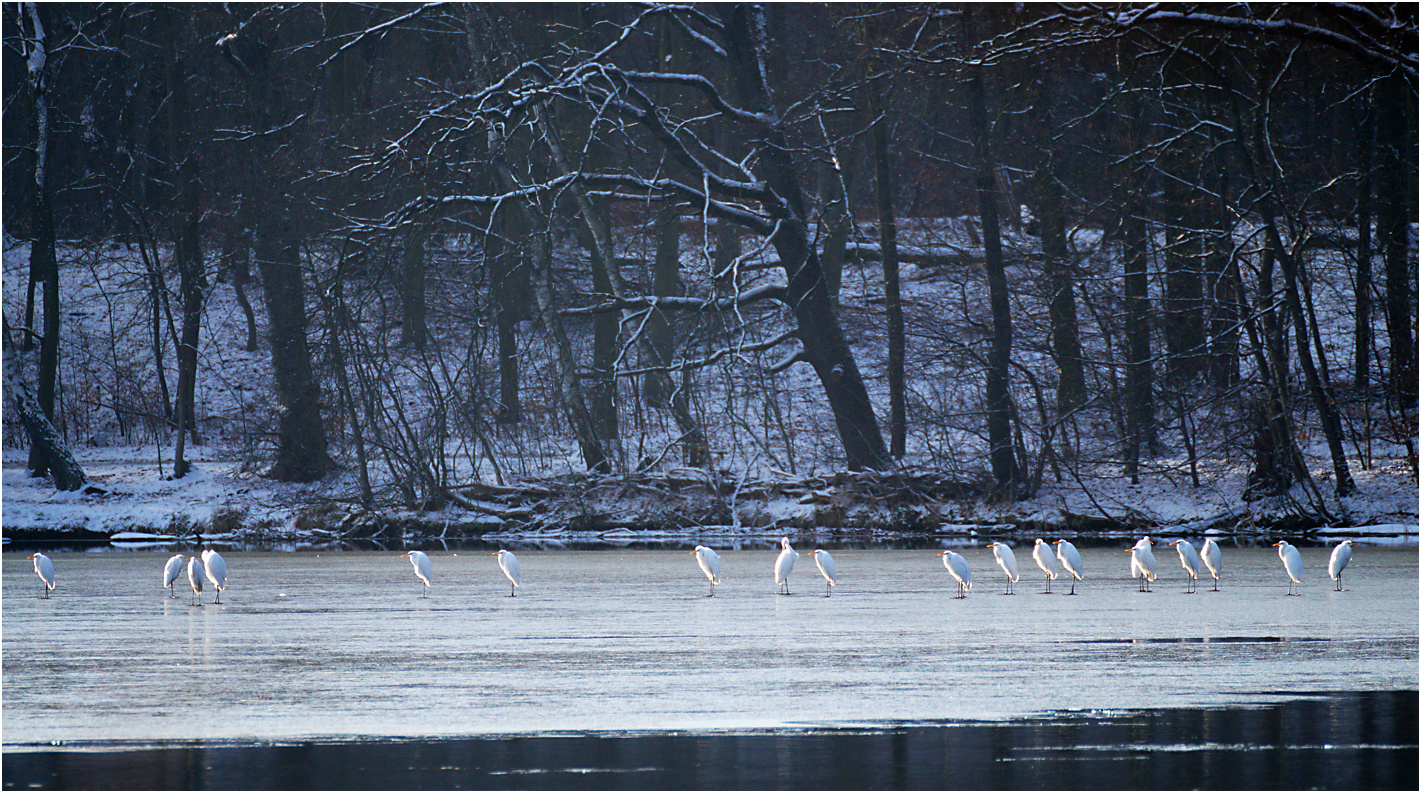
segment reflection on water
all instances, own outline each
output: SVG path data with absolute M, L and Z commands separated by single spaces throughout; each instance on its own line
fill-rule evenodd
M 304 742 L 269 745 L 236 745 L 200 742 L 132 748 L 103 744 L 64 750 L 13 748 L 4 755 L 4 788 L 374 789 L 455 788 L 552 789 L 1151 789 L 1418 789 L 1418 695 L 1413 691 L 1343 693 L 1264 706 L 1074 714 L 997 723 L 962 722 L 856 730 L 772 731 L 718 734 L 535 736 L 414 741 Z

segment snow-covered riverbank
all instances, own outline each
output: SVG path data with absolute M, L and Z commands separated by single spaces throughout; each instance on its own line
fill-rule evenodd
M 56 492 L 49 480 L 26 477 L 23 452 L 7 448 L 4 460 L 3 529 L 6 540 L 113 540 L 226 539 L 236 541 L 322 541 L 376 537 L 394 539 L 483 536 L 493 539 L 621 543 L 697 537 L 752 538 L 786 533 L 840 539 L 883 540 L 906 535 L 995 536 L 1042 532 L 1098 537 L 1151 531 L 1175 535 L 1339 532 L 1380 543 L 1417 542 L 1417 493 L 1403 462 L 1354 472 L 1361 492 L 1342 503 L 1333 521 L 1299 518 L 1284 502 L 1242 502 L 1244 473 L 1211 481 L 1203 488 L 1157 477 L 1135 486 L 1124 480 L 1095 479 L 1088 490 L 1077 482 L 1045 482 L 1035 499 L 1000 504 L 969 493 L 952 498 L 886 492 L 885 478 L 857 475 L 740 479 L 668 489 L 664 479 L 567 479 L 492 489 L 519 497 L 463 497 L 440 510 L 370 513 L 333 497 L 344 485 L 338 481 L 307 485 L 277 484 L 224 459 L 214 447 L 198 447 L 194 472 L 180 481 L 165 477 L 153 447 L 79 448 L 78 456 L 97 488 L 89 493 Z

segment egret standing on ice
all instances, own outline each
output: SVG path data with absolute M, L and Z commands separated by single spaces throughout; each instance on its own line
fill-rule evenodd
M 1274 545 L 1278 548 L 1279 557 L 1283 562 L 1290 580 L 1288 596 L 1301 594 L 1295 591 L 1295 586 L 1301 583 L 1302 567 L 1302 561 L 1298 549 L 1285 541 L 1280 541 Z
M 213 603 L 220 603 L 221 592 L 225 590 L 226 570 L 225 560 L 214 550 L 203 550 L 201 555 L 207 579 L 212 582 L 217 593 Z
M 1043 594 L 1049 594 L 1051 581 L 1057 577 L 1056 562 L 1050 545 L 1038 537 L 1033 550 L 1033 557 L 1036 563 L 1046 575 L 1046 588 Z
M 1139 591 L 1150 592 L 1149 583 L 1156 580 L 1156 562 L 1151 549 L 1152 542 L 1148 536 L 1141 539 L 1128 551 L 1131 555 L 1131 578 L 1139 578 Z
M 830 588 L 836 585 L 836 566 L 833 558 L 828 552 L 821 549 L 817 549 L 809 553 L 813 557 L 817 567 L 826 580 L 826 598 L 831 596 Z
M 169 559 L 165 565 L 163 573 L 163 587 L 170 590 L 170 598 L 176 598 L 176 588 L 174 584 L 182 572 L 184 556 L 181 554 L 176 554 Z
M 781 539 L 782 549 L 776 560 L 774 570 L 776 584 L 781 586 L 783 590 L 780 594 L 789 595 L 789 576 L 797 559 L 799 554 L 793 550 L 787 537 Z
M 958 583 L 959 593 L 956 599 L 962 599 L 966 597 L 966 590 L 971 588 L 972 583 L 970 569 L 967 562 L 963 556 L 950 550 L 945 550 L 937 555 L 943 559 L 944 565 Z
M 1083 579 L 1083 567 L 1081 557 L 1075 546 L 1068 541 L 1062 539 L 1055 542 L 1057 547 L 1056 552 L 1057 558 L 1063 567 L 1071 576 L 1071 591 L 1067 594 L 1074 595 L 1075 582 Z
M 416 575 L 423 583 L 424 587 L 421 591 L 421 597 L 427 597 L 427 590 L 431 585 L 432 569 L 430 561 L 424 552 L 414 550 L 401 555 L 401 558 L 410 558 Z
M 1341 574 L 1350 561 L 1352 554 L 1351 547 L 1354 541 L 1344 540 L 1336 546 L 1331 555 L 1328 566 L 1328 574 L 1336 583 L 1335 591 L 1344 591 L 1341 586 Z
M 49 594 L 55 587 L 55 573 L 53 565 L 49 557 L 42 553 L 37 553 L 28 557 L 33 563 L 36 574 L 41 578 L 44 585 L 44 598 L 49 598 Z
M 720 558 L 713 549 L 699 545 L 689 554 L 696 556 L 698 565 L 710 582 L 710 592 L 707 597 L 714 597 L 714 586 L 720 583 Z
M 203 590 L 204 564 L 199 556 L 194 556 L 189 558 L 187 569 L 187 573 L 191 588 L 193 589 L 196 599 L 196 605 L 201 605 L 201 594 Z
M 1194 593 L 1197 587 L 1198 571 L 1200 564 L 1199 556 L 1191 544 L 1184 539 L 1172 541 L 1170 545 L 1176 547 L 1180 557 L 1181 564 L 1187 575 L 1187 593 Z
M 988 545 L 992 550 L 997 562 L 1006 574 L 1007 580 L 1007 590 L 1004 594 L 1013 594 L 1012 585 L 1019 580 L 1018 567 L 1012 549 L 1003 542 L 995 542 Z
M 500 550 L 490 554 L 498 557 L 498 563 L 504 574 L 511 581 L 510 597 L 516 596 L 516 589 L 521 587 L 521 573 L 518 559 L 512 552 L 505 550 Z
M 1212 538 L 1207 538 L 1200 552 L 1203 563 L 1211 574 L 1214 582 L 1213 591 L 1218 591 L 1218 584 L 1221 567 L 1221 552 L 1219 546 Z

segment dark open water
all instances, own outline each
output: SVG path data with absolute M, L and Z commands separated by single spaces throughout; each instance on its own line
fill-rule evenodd
M 1418 789 L 1418 696 L 1416 691 L 1344 693 L 1257 707 L 1178 709 L 1023 719 L 1005 723 L 953 723 L 864 730 L 765 731 L 723 734 L 537 736 L 413 741 L 297 742 L 269 745 L 232 745 L 213 742 L 167 743 L 146 748 L 85 747 L 7 752 L 4 756 L 4 789 L 1082 789 Z

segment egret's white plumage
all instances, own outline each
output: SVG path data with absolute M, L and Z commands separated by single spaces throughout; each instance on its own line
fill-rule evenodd
M 962 555 L 950 550 L 945 550 L 937 555 L 942 558 L 945 567 L 957 582 L 959 590 L 958 599 L 965 598 L 967 589 L 971 588 L 972 583 L 970 569 L 966 560 Z
M 1328 563 L 1328 574 L 1336 583 L 1335 587 L 1336 591 L 1342 591 L 1341 580 L 1342 573 L 1352 557 L 1352 550 L 1353 540 L 1344 540 L 1334 548 Z
M 817 549 L 809 553 L 813 558 L 818 569 L 826 581 L 826 598 L 831 595 L 830 587 L 836 586 L 836 565 L 834 559 L 828 552 L 821 549 Z
M 999 566 L 1003 569 L 1007 578 L 1007 590 L 1004 594 L 1013 594 L 1012 585 L 1019 580 L 1018 566 L 1012 549 L 1003 542 L 994 542 L 989 545 Z
M 415 550 L 401 554 L 401 558 L 410 558 L 415 574 L 423 583 L 423 587 L 421 591 L 421 597 L 427 597 L 427 590 L 431 586 L 432 572 L 432 567 L 429 559 L 424 552 Z
M 1218 591 L 1218 584 L 1221 568 L 1221 552 L 1217 543 L 1211 538 L 1207 538 L 1200 552 L 1201 560 L 1210 573 L 1214 582 L 1213 591 Z
M 213 585 L 217 593 L 213 603 L 220 603 L 221 592 L 225 590 L 226 573 L 227 569 L 225 561 L 215 550 L 203 550 L 201 555 L 207 578 Z
M 1142 538 L 1128 551 L 1131 555 L 1131 577 L 1139 579 L 1139 591 L 1150 592 L 1149 584 L 1157 579 L 1156 570 L 1156 562 L 1151 549 L 1152 541 L 1147 536 Z
M 1170 542 L 1179 553 L 1181 564 L 1187 575 L 1186 588 L 1186 593 L 1193 593 L 1196 589 L 1200 563 L 1200 559 L 1192 544 L 1182 539 Z
M 774 570 L 776 584 L 782 587 L 780 594 L 789 595 L 789 576 L 797 559 L 799 554 L 793 550 L 787 537 L 781 539 L 782 549 L 776 560 Z
M 490 554 L 497 557 L 500 568 L 511 583 L 510 597 L 516 596 L 516 590 L 521 587 L 521 571 L 518 559 L 512 552 L 505 550 L 500 550 Z
M 1290 580 L 1288 595 L 1294 595 L 1301 594 L 1295 591 L 1296 586 L 1302 582 L 1302 562 L 1300 553 L 1297 548 L 1286 541 L 1280 541 L 1274 545 L 1279 548 L 1278 553 L 1284 565 L 1287 574 Z
M 163 587 L 170 590 L 170 598 L 176 598 L 176 591 L 175 582 L 182 573 L 184 557 L 182 554 L 176 554 L 167 560 L 163 573 Z
M 699 566 L 710 582 L 710 592 L 707 597 L 713 597 L 715 585 L 720 584 L 720 558 L 712 548 L 698 545 L 690 554 L 695 556 Z
M 55 587 L 56 580 L 54 567 L 49 557 L 42 553 L 35 553 L 27 558 L 33 561 L 35 571 L 44 584 L 43 597 L 47 599 L 50 593 Z
M 203 580 L 205 573 L 203 562 L 199 556 L 193 556 L 188 559 L 187 574 L 190 585 L 194 593 L 197 605 L 201 605 L 201 594 L 203 590 Z
M 1032 553 L 1034 559 L 1039 568 L 1046 574 L 1046 588 L 1044 593 L 1050 593 L 1050 584 L 1058 575 L 1056 568 L 1056 562 L 1050 545 L 1040 538 L 1037 538 Z
M 1054 543 L 1056 547 L 1056 556 L 1062 566 L 1071 576 L 1071 591 L 1067 594 L 1074 595 L 1075 582 L 1083 579 L 1083 564 L 1078 550 L 1071 542 L 1061 539 Z

